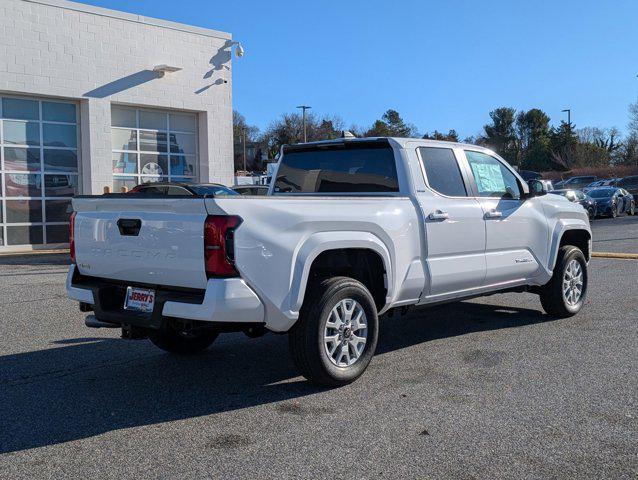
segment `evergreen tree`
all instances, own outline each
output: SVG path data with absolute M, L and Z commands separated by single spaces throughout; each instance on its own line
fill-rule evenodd
M 516 134 L 515 123 L 516 109 L 505 107 L 501 107 L 490 112 L 490 117 L 493 123 L 484 125 L 484 136 L 481 143 L 486 144 L 510 163 L 516 165 L 520 165 L 520 154 L 519 141 Z

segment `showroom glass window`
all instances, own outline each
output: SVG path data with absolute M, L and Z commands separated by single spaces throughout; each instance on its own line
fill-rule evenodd
M 112 142 L 113 192 L 120 192 L 124 186 L 128 191 L 137 184 L 162 181 L 193 182 L 197 179 L 198 151 L 197 114 L 174 111 L 166 111 L 113 105 L 111 110 L 112 116 L 111 138 Z
M 70 208 L 70 197 L 78 193 L 79 158 L 77 116 L 76 103 L 68 102 L 7 96 L 0 96 L 0 166 L 2 181 L 0 220 L 0 245 L 5 246 L 68 243 L 68 223 Z

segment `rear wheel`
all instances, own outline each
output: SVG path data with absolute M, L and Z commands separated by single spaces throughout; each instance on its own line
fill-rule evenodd
M 635 204 L 632 202 L 628 211 L 628 214 L 632 216 L 635 215 Z
M 161 349 L 168 352 L 181 355 L 190 355 L 198 353 L 206 349 L 214 342 L 218 335 L 218 332 L 212 331 L 199 331 L 195 332 L 189 329 L 181 328 L 179 324 L 174 324 L 171 321 L 160 330 L 153 331 L 149 333 L 149 338 L 152 343 Z
M 319 282 L 309 287 L 298 322 L 289 334 L 289 344 L 292 357 L 301 374 L 313 383 L 332 387 L 345 385 L 355 380 L 364 373 L 376 349 L 378 334 L 378 315 L 374 301 L 370 293 L 363 284 L 349 277 L 333 277 Z
M 586 259 L 581 250 L 574 246 L 567 245 L 562 247 L 559 251 L 552 278 L 546 285 L 541 288 L 539 294 L 542 306 L 546 313 L 554 317 L 563 318 L 572 316 L 579 312 L 582 307 L 586 297 L 588 280 Z

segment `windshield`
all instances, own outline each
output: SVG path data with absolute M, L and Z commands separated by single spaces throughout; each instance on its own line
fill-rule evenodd
M 614 190 L 610 189 L 598 189 L 600 190 L 595 190 L 588 192 L 588 196 L 595 198 L 608 198 L 612 196 L 614 192 Z
M 215 196 L 224 195 L 238 195 L 238 193 L 231 189 L 227 187 L 220 185 L 192 185 L 188 187 L 193 190 L 197 195 L 211 195 Z

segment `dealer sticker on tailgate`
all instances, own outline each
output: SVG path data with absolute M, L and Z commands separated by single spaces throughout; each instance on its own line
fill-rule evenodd
M 149 313 L 153 311 L 155 296 L 155 290 L 143 289 L 129 286 L 127 289 L 126 297 L 124 305 L 124 309 Z

